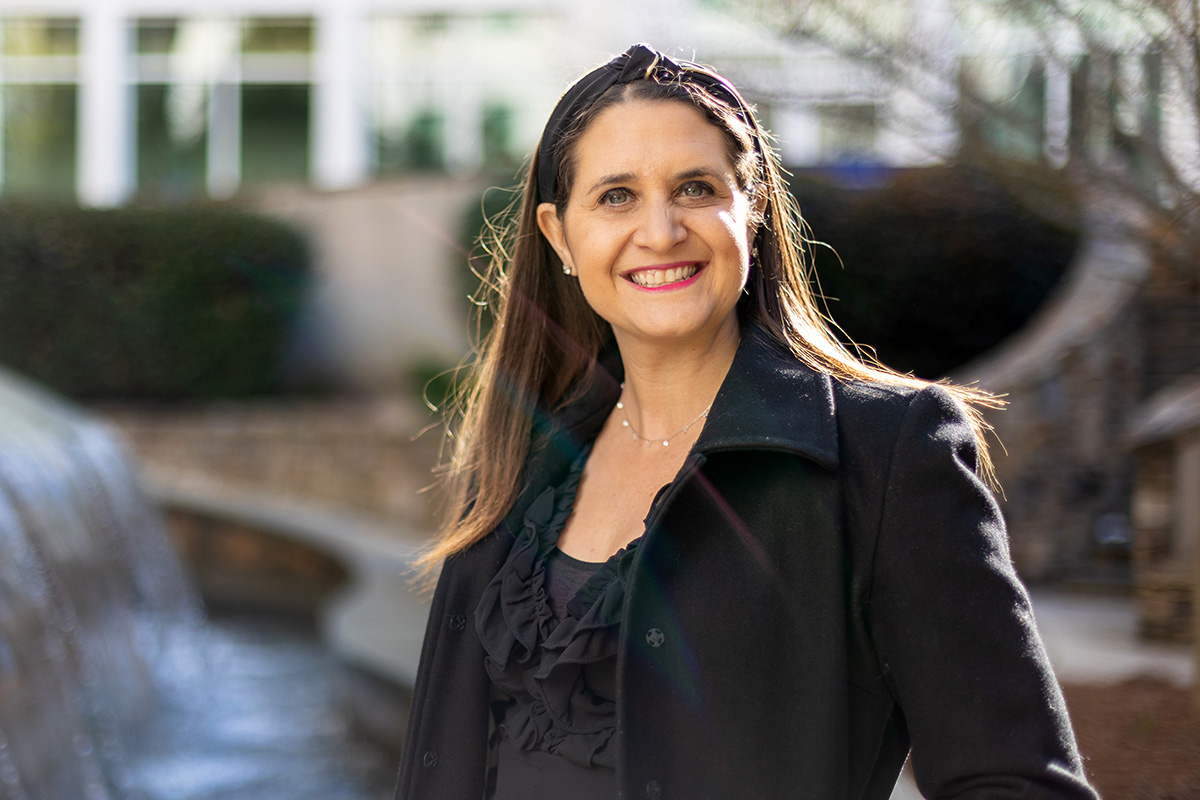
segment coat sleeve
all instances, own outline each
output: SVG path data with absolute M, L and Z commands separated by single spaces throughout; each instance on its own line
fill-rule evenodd
M 1097 798 L 1086 782 L 1062 696 L 1034 623 L 1029 599 L 1011 564 L 1003 521 L 995 500 L 976 475 L 977 451 L 973 432 L 959 403 L 936 385 L 914 394 L 895 438 L 883 494 L 869 602 L 869 622 L 877 653 L 912 738 L 912 763 L 919 788 L 927 798 Z

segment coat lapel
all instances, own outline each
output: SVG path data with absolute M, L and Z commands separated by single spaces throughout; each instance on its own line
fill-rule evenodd
M 839 460 L 833 389 L 830 378 L 803 365 L 758 327 L 750 327 L 744 336 L 729 373 L 719 391 L 695 447 L 696 451 L 704 453 L 735 449 L 759 449 L 793 451 L 829 469 L 836 468 Z

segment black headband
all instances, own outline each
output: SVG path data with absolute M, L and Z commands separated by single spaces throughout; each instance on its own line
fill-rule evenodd
M 637 44 L 618 57 L 581 78 L 562 96 L 546 124 L 539 146 L 538 186 L 540 201 L 555 203 L 558 171 L 557 150 L 561 136 L 571 123 L 612 86 L 655 77 L 660 79 L 686 81 L 701 86 L 713 96 L 729 105 L 754 134 L 754 146 L 758 149 L 757 127 L 747 104 L 735 87 L 721 76 L 702 66 L 686 61 L 675 61 L 644 44 Z

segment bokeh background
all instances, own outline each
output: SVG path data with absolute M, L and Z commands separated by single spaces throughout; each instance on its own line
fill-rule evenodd
M 442 404 L 467 372 L 486 228 L 503 222 L 522 168 L 558 95 L 572 79 L 637 41 L 714 66 L 740 86 L 774 136 L 806 220 L 815 279 L 845 339 L 899 370 L 969 382 L 1006 397 L 1008 409 L 990 415 L 1014 563 L 1027 582 L 1092 775 L 1105 797 L 1200 798 L 1200 689 L 1196 685 L 1200 504 L 1200 18 L 1187 0 L 610 0 L 604 4 L 549 0 L 0 0 L 0 549 L 10 568 L 0 584 L 0 798 L 355 798 L 388 797 L 424 622 L 424 601 L 409 584 L 409 563 L 435 526 Z M 907 777 L 896 797 L 917 796 Z M 145 679 L 104 683 L 132 671 Z

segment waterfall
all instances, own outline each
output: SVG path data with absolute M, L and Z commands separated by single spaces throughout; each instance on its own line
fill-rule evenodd
M 158 512 L 141 495 L 132 463 L 117 438 L 107 427 L 62 400 L 0 369 L 0 799 L 5 800 L 124 800 L 138 796 L 129 773 L 128 736 L 154 707 L 156 667 L 167 661 L 195 658 L 188 644 L 200 625 L 201 605 L 170 542 Z

